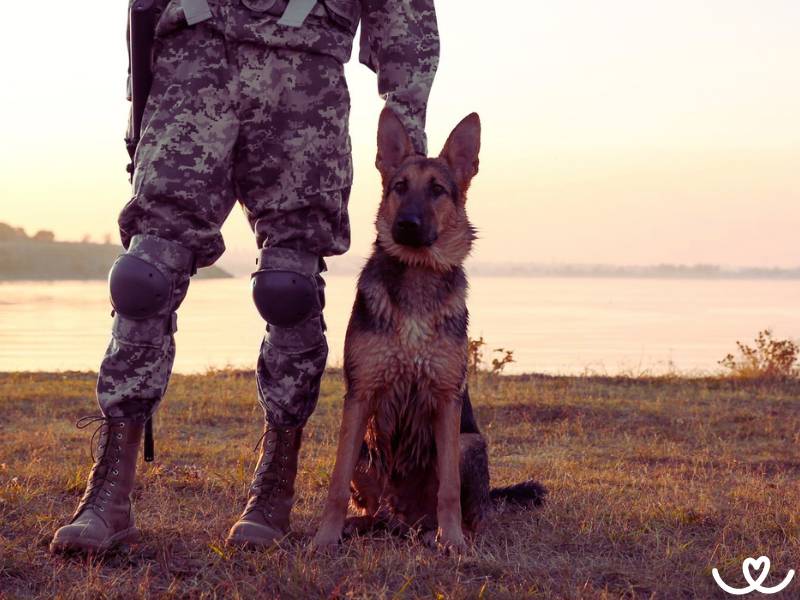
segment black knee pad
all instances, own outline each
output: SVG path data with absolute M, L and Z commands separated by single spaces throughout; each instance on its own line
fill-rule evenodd
M 321 290 L 317 283 L 320 261 L 316 255 L 282 248 L 267 248 L 262 250 L 259 260 L 259 270 L 254 273 L 251 278 L 253 299 L 257 309 L 267 323 L 279 327 L 286 328 L 293 327 L 321 313 L 323 303 Z
M 158 347 L 163 343 L 164 336 L 173 333 L 177 326 L 175 310 L 185 295 L 193 268 L 194 258 L 191 251 L 174 242 L 151 235 L 134 235 L 128 246 L 127 252 L 115 261 L 109 274 L 110 296 L 115 315 L 112 331 L 114 338 L 123 343 Z
M 124 254 L 117 259 L 113 265 L 109 274 L 109 283 L 111 302 L 115 311 L 121 315 L 133 319 L 145 319 L 156 315 L 167 305 L 171 296 L 172 283 L 157 267 L 143 259 L 130 254 Z
M 273 325 L 284 327 L 290 327 L 300 323 L 310 316 L 317 306 L 317 289 L 313 278 L 291 271 L 272 270 L 254 273 L 252 281 L 253 298 L 259 312 L 264 320 Z

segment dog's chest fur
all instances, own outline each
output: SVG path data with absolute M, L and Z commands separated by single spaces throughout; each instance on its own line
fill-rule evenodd
M 463 269 L 458 267 L 443 273 L 419 267 L 408 266 L 377 249 L 366 265 L 359 279 L 357 295 L 348 331 L 349 345 L 369 345 L 375 357 L 368 361 L 376 370 L 376 375 L 383 372 L 387 382 L 400 378 L 406 382 L 415 381 L 420 383 L 447 375 L 453 368 L 453 359 L 458 360 L 458 348 L 463 345 L 466 350 L 468 316 L 466 306 L 467 283 Z
M 429 463 L 433 453 L 433 419 L 439 402 L 457 397 L 466 377 L 467 316 L 466 301 L 467 281 L 461 266 L 444 273 L 408 266 L 377 249 L 360 275 L 357 296 L 348 330 L 345 352 L 345 370 L 350 384 L 378 391 L 372 401 L 374 411 L 368 434 L 368 443 L 388 470 L 400 474 Z

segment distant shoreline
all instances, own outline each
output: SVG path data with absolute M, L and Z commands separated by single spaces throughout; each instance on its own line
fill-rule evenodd
M 52 232 L 43 230 L 30 237 L 23 229 L 0 223 L 0 282 L 95 281 L 105 280 L 112 263 L 124 250 L 120 245 L 108 243 L 57 241 Z M 500 263 L 467 261 L 466 269 L 469 276 L 490 278 L 633 279 L 713 281 L 726 280 L 784 281 L 800 281 L 800 267 L 787 268 L 743 267 L 702 264 L 615 265 L 584 263 L 569 264 L 528 262 Z M 222 257 L 219 263 L 225 268 L 216 265 L 199 270 L 196 277 L 200 279 L 213 279 L 248 277 L 252 270 L 252 260 L 230 255 Z M 355 277 L 360 271 L 366 258 L 350 253 L 345 256 L 331 258 L 329 262 L 329 275 Z
M 556 264 L 524 263 L 501 265 L 488 263 L 467 264 L 467 272 L 473 276 L 532 277 L 566 278 L 619 279 L 680 279 L 705 280 L 800 280 L 800 268 L 729 267 L 712 264 L 696 264 L 692 265 L 674 264 L 635 265 L 577 264 Z
M 800 274 L 772 275 L 730 274 L 711 275 L 667 274 L 624 274 L 620 273 L 614 274 L 587 273 L 583 274 L 565 273 L 527 273 L 523 274 L 507 273 L 476 273 L 468 271 L 469 277 L 498 278 L 543 279 L 624 279 L 675 280 L 716 281 L 746 280 L 761 281 L 800 281 Z
M 650 267 L 577 266 L 565 265 L 561 267 L 542 267 L 534 266 L 520 267 L 485 264 L 467 265 L 466 270 L 468 277 L 497 278 L 544 279 L 612 279 L 695 280 L 719 281 L 734 280 L 789 281 L 800 281 L 800 269 L 769 269 L 751 268 L 733 269 L 682 267 L 669 268 L 660 266 Z M 360 270 L 349 265 L 335 266 L 327 272 L 336 276 L 356 276 Z
M 674 281 L 778 281 L 793 282 L 800 281 L 800 276 L 761 276 L 739 275 L 716 276 L 660 275 L 643 275 L 557 274 L 518 274 L 496 273 L 472 273 L 468 271 L 468 276 L 472 278 L 491 279 L 575 279 L 598 280 L 651 280 Z M 103 276 L 91 277 L 33 277 L 29 276 L 11 277 L 5 277 L 0 273 L 0 284 L 9 283 L 42 283 L 63 281 L 68 282 L 89 282 L 106 281 L 107 273 Z M 219 268 L 223 275 L 208 274 L 208 270 L 215 271 L 215 266 L 207 269 L 200 269 L 194 279 L 246 279 L 251 276 L 245 274 L 231 275 Z M 359 273 L 352 271 L 332 271 L 326 273 L 325 276 L 355 278 Z
M 84 242 L 64 242 L 27 239 L 0 241 L 0 282 L 93 281 L 105 280 L 111 266 L 118 256 L 124 252 L 123 247 L 115 244 L 103 244 Z M 197 277 L 203 279 L 221 279 L 234 277 L 219 267 L 214 266 L 198 271 Z

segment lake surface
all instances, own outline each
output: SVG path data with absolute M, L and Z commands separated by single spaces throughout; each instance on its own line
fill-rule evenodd
M 489 349 L 501 347 L 513 350 L 516 361 L 506 372 L 585 373 L 660 373 L 672 368 L 687 372 L 712 372 L 720 369 L 716 362 L 734 349 L 736 340 L 751 341 L 759 330 L 770 327 L 778 338 L 800 338 L 800 281 L 535 278 L 473 277 L 468 301 L 471 317 L 470 332 L 473 337 L 484 336 Z M 96 370 L 107 344 L 111 321 L 106 282 L 26 282 L 0 283 L 0 370 Z M 175 371 L 185 373 L 226 366 L 250 368 L 254 365 L 264 326 L 250 299 L 248 278 L 194 281 L 180 310 Z M 356 277 L 328 276 L 326 312 L 330 350 L 329 365 L 341 365 L 344 334 L 354 295 Z

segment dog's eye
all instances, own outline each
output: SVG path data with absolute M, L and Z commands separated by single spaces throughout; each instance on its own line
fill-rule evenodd
M 393 190 L 397 193 L 402 194 L 406 193 L 408 189 L 408 183 L 404 180 L 400 180 L 393 185 Z
M 437 196 L 444 194 L 446 191 L 444 187 L 438 184 L 434 183 L 431 188 L 433 193 Z

